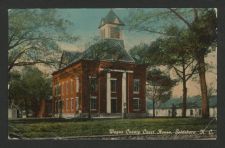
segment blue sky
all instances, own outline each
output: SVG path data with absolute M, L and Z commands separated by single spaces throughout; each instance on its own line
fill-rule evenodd
M 71 50 L 77 50 L 77 49 L 81 50 L 81 51 L 85 49 L 85 44 L 90 41 L 92 40 L 92 38 L 99 35 L 99 31 L 98 26 L 100 22 L 101 18 L 105 17 L 109 11 L 111 9 L 93 9 L 87 8 L 89 9 L 85 9 L 81 8 L 83 9 L 57 9 L 58 14 L 62 17 L 72 22 L 73 24 L 70 29 L 69 27 L 68 29 L 72 34 L 80 36 L 80 40 L 74 43 L 75 44 L 70 44 L 62 43 L 62 47 Z M 142 43 L 148 43 L 148 44 L 155 40 L 159 35 L 157 34 L 142 32 L 138 32 L 125 30 L 123 31 L 124 35 L 125 49 L 129 49 L 135 45 Z M 118 15 L 123 22 L 127 18 L 129 11 L 127 8 L 116 8 L 112 10 Z
M 71 45 L 67 44 L 63 44 L 63 48 L 75 51 L 75 50 L 79 50 L 81 51 L 85 50 L 85 43 L 89 42 L 93 37 L 99 35 L 98 25 L 99 25 L 101 18 L 105 17 L 109 11 L 111 9 L 57 9 L 59 15 L 60 15 L 74 23 L 73 24 L 69 30 L 72 34 L 80 36 L 80 40 Z M 159 37 L 159 34 L 150 33 L 142 32 L 129 32 L 128 30 L 124 30 L 124 37 L 125 47 L 127 50 L 134 46 L 135 45 L 142 43 L 147 43 L 149 44 L 157 38 Z M 200 95 L 200 87 L 198 81 L 194 81 L 190 80 L 187 84 L 188 91 L 188 95 L 192 96 L 196 95 Z M 118 9 L 113 9 L 114 11 L 117 15 L 123 22 L 128 17 L 129 9 L 117 8 Z M 208 72 L 206 73 L 207 77 L 207 85 L 212 84 L 212 85 L 215 89 L 217 84 L 216 81 L 216 74 L 213 74 Z M 173 89 L 173 94 L 171 95 L 178 97 L 182 96 L 182 84 L 180 83 L 175 87 Z M 158 22 L 160 24 L 153 24 L 159 27 L 165 25 L 172 24 L 176 24 L 182 25 L 182 21 L 181 23 L 177 18 L 175 22 L 173 19 L 168 22 L 164 20 L 161 21 L 166 22 L 166 24 L 161 23 L 160 19 Z M 210 55 L 206 58 L 206 62 L 212 63 L 212 65 L 216 65 L 216 52 L 213 52 L 214 57 Z M 158 9 L 147 9 L 150 11 L 156 11 L 160 9 Z M 187 17 L 191 18 L 190 17 L 192 13 L 187 13 Z M 216 69 L 213 70 L 216 71 Z

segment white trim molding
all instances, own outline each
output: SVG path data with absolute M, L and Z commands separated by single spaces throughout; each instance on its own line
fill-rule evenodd
M 107 73 L 107 90 L 106 88 L 107 93 L 106 91 L 107 101 L 106 100 L 107 103 L 107 107 L 106 105 L 107 109 L 107 113 L 111 113 L 111 74 L 109 73 Z
M 126 82 L 127 74 L 124 72 L 122 75 L 122 113 L 124 113 L 124 109 L 126 108 L 126 99 L 127 93 L 126 95 L 127 91 Z
M 123 72 L 132 73 L 134 72 L 132 70 L 128 70 L 114 69 L 109 69 L 109 71 L 116 72 L 120 72 L 125 73 Z M 100 71 L 104 70 L 104 68 L 100 68 Z

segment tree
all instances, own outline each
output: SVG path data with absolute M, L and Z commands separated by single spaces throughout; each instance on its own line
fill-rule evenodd
M 145 64 L 154 65 L 154 63 L 153 63 L 155 59 L 153 61 L 152 59 L 148 60 L 148 56 L 145 55 L 148 54 L 149 46 L 149 45 L 142 43 L 138 45 L 136 45 L 129 50 L 129 54 L 130 54 L 137 64 Z M 154 53 L 153 57 L 154 59 L 154 55 L 155 55 Z
M 147 96 L 148 94 L 151 100 L 152 98 L 153 104 L 153 117 L 155 117 L 155 105 L 157 102 L 158 106 L 159 104 L 164 102 L 170 99 L 171 94 L 171 90 L 172 88 L 176 83 L 176 81 L 170 79 L 170 77 L 161 72 L 159 69 L 153 69 L 150 71 L 148 71 L 147 76 L 147 84 L 148 82 L 147 93 L 148 91 Z
M 10 73 L 11 79 L 10 78 L 10 83 L 9 96 L 10 100 L 14 100 L 14 103 L 20 107 L 21 109 L 25 110 L 27 115 L 29 115 L 28 114 L 30 110 L 34 113 L 38 113 L 37 112 L 39 108 L 39 104 L 42 99 L 48 99 L 50 96 L 52 92 L 51 85 L 51 79 L 46 77 L 43 73 L 36 68 L 32 67 L 24 67 L 22 73 L 15 72 L 15 71 Z M 16 74 L 16 79 L 15 77 Z
M 161 61 L 165 61 L 163 57 L 165 57 L 165 53 L 163 53 L 161 49 L 160 51 L 162 41 L 163 40 L 159 39 L 155 41 L 150 45 L 144 44 L 140 44 L 135 46 L 129 50 L 129 52 L 132 57 L 136 62 L 137 63 L 141 64 L 145 64 L 148 66 L 147 79 L 147 86 L 146 84 L 147 90 L 147 94 L 153 101 L 153 117 L 155 117 L 155 104 L 157 103 L 159 104 L 169 99 L 171 95 L 171 91 L 172 87 L 176 85 L 176 80 L 172 80 L 169 75 L 165 75 L 161 70 L 154 68 L 157 66 L 162 66 L 166 63 Z
M 205 57 L 208 53 L 212 51 L 210 48 L 216 41 L 216 27 L 217 29 L 216 13 L 214 9 L 193 9 L 194 14 L 194 21 L 190 22 L 189 22 L 183 17 L 177 11 L 173 9 L 170 9 L 171 13 L 172 12 L 181 20 L 187 25 L 190 32 L 190 35 L 192 39 L 191 49 L 193 52 L 198 65 L 198 71 L 200 82 L 202 101 L 202 115 L 205 119 L 209 117 L 209 109 L 207 91 L 206 76 L 205 78 L 206 68 Z
M 186 30 L 177 28 L 176 26 L 171 26 L 167 28 L 166 33 L 171 36 L 164 38 L 159 38 L 155 41 L 150 44 L 152 45 L 141 44 L 132 48 L 130 51 L 130 53 L 135 60 L 140 63 L 144 63 L 149 65 L 149 67 L 156 66 L 166 66 L 170 69 L 173 69 L 180 80 L 182 81 L 183 85 L 183 101 L 182 116 L 185 117 L 186 115 L 186 108 L 187 92 L 187 88 L 186 84 L 189 79 L 197 72 L 197 64 L 195 63 L 195 59 L 193 58 L 193 54 L 189 49 L 189 38 L 186 38 L 187 34 Z
M 146 31 L 150 33 L 156 33 L 162 36 L 172 36 L 164 32 L 165 26 L 169 24 L 174 24 L 175 21 L 177 25 L 182 26 L 186 28 L 189 32 L 189 39 L 191 39 L 190 49 L 193 53 L 198 65 L 198 72 L 200 81 L 202 101 L 202 117 L 209 117 L 209 112 L 207 94 L 207 88 L 205 74 L 206 71 L 205 66 L 206 65 L 204 59 L 207 53 L 211 52 L 210 48 L 216 41 L 216 30 L 217 26 L 216 19 L 216 14 L 215 9 L 211 8 L 203 9 L 192 8 L 192 9 L 188 8 L 184 9 L 174 9 L 170 8 L 168 9 L 161 9 L 157 11 L 151 11 L 139 10 L 136 12 L 131 12 L 128 21 L 130 25 L 130 29 L 133 30 Z
M 40 63 L 52 66 L 57 66 L 59 61 L 58 60 L 61 52 L 59 44 L 61 42 L 75 42 L 78 38 L 77 36 L 69 35 L 67 28 L 72 24 L 68 21 L 59 17 L 54 9 L 9 9 L 9 23 L 8 44 L 9 48 L 8 49 L 8 63 L 9 61 L 8 69 L 9 73 L 14 67 L 20 66 L 33 65 Z
M 173 69 L 178 77 L 182 82 L 183 88 L 183 100 L 182 113 L 182 117 L 186 117 L 187 96 L 187 87 L 186 85 L 188 80 L 195 74 L 197 74 L 198 65 L 195 60 L 193 52 L 190 50 L 190 46 L 191 42 L 188 30 L 181 28 L 180 30 L 178 27 L 174 26 L 170 26 L 167 30 L 167 34 L 172 36 L 173 34 L 173 37 L 168 37 L 161 40 L 161 44 L 158 45 L 163 47 L 157 49 L 159 52 L 164 52 L 164 57 L 163 55 L 160 59 L 160 64 L 163 64 L 168 66 L 168 67 Z M 159 51 L 161 50 L 163 50 L 163 51 Z

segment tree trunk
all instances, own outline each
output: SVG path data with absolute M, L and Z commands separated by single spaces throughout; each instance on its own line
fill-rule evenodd
M 153 99 L 153 119 L 155 116 L 155 99 Z
M 183 80 L 183 102 L 182 113 L 182 117 L 186 117 L 186 113 L 187 101 L 186 102 L 187 98 L 187 93 L 186 80 Z
M 37 112 L 37 117 L 42 118 L 43 117 L 45 113 L 45 108 L 46 110 L 45 106 L 46 102 L 45 103 L 45 99 L 40 99 L 39 110 Z
M 186 79 L 186 73 L 185 69 L 186 71 L 185 67 L 184 58 L 183 60 L 183 65 L 182 63 L 183 71 L 183 79 L 182 77 L 183 85 L 183 102 L 182 113 L 182 117 L 186 117 L 186 113 L 187 101 L 186 102 L 187 98 L 187 94 Z
M 205 70 L 206 72 L 205 68 L 204 53 L 200 53 L 198 59 L 198 63 L 199 67 L 198 68 L 200 83 L 201 90 L 202 104 L 202 117 L 204 118 L 208 118 L 209 116 L 209 108 L 208 104 L 207 89 L 206 79 L 205 74 Z

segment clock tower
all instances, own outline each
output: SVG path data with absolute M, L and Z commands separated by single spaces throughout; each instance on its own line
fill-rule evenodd
M 124 24 L 120 19 L 115 13 L 112 9 L 111 9 L 105 17 L 101 19 L 101 21 L 99 27 L 102 40 L 103 39 L 114 39 L 123 40 L 122 30 L 122 26 L 124 26 Z

